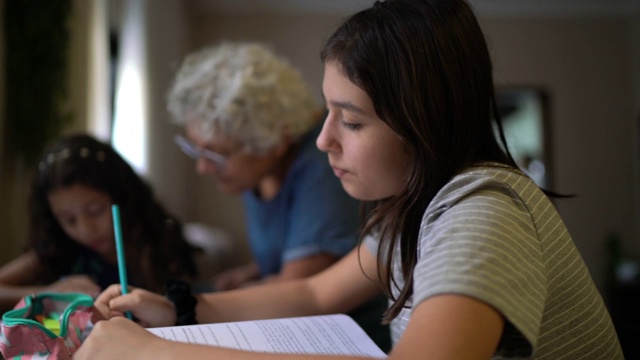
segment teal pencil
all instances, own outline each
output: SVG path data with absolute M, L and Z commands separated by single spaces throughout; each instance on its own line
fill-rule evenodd
M 128 294 L 128 282 L 127 278 L 125 257 L 121 226 L 119 209 L 118 205 L 113 204 L 112 207 L 112 212 L 114 231 L 116 246 L 117 258 L 120 282 L 121 286 L 121 291 L 122 295 Z M 132 319 L 131 313 L 126 311 L 127 318 Z

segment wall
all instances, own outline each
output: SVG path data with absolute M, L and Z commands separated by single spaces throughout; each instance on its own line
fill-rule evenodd
M 1 242 L 0 259 L 0 265 L 11 259 L 21 252 L 26 237 L 27 227 L 27 210 L 26 203 L 28 195 L 28 185 L 32 169 L 27 169 L 19 162 L 7 157 L 1 153 L 6 140 L 4 132 L 4 65 L 0 62 L 0 129 L 0 173 L 0 237 Z M 73 122 L 62 132 L 67 133 L 87 130 L 88 121 L 95 106 L 88 97 L 91 92 L 90 85 L 90 77 L 88 63 L 92 57 L 93 50 L 89 36 L 89 29 L 97 19 L 94 10 L 100 7 L 103 0 L 74 0 L 72 4 L 73 8 L 69 23 L 70 34 L 69 45 L 69 67 L 68 71 L 69 81 L 68 87 L 70 96 L 66 105 L 73 115 Z M 4 61 L 4 36 L 0 33 L 0 61 Z M 4 6 L 4 0 L 0 0 L 0 6 Z
M 545 19 L 484 19 L 483 24 L 493 55 L 497 82 L 501 84 L 535 84 L 548 89 L 550 96 L 555 190 L 578 194 L 575 199 L 558 201 L 558 206 L 576 243 L 599 284 L 604 280 L 606 262 L 605 241 L 612 231 L 621 235 L 629 251 L 637 252 L 636 231 L 634 224 L 633 183 L 634 158 L 631 150 L 633 142 L 633 100 L 632 63 L 630 22 L 604 18 L 579 18 L 567 19 L 549 18 Z
M 640 12 L 639 10 L 633 18 L 631 44 L 633 53 L 633 66 L 632 64 L 633 73 L 632 77 L 634 86 L 634 97 L 635 101 L 634 105 L 635 113 L 635 118 L 631 120 L 634 127 L 634 140 L 631 151 L 635 155 L 634 159 L 635 179 L 634 187 L 635 193 L 635 200 L 636 228 L 640 233 Z
M 0 114 L 0 194 L 6 194 L 1 189 L 6 186 L 7 171 L 7 167 L 4 160 L 4 153 L 5 145 L 4 141 L 5 107 L 5 69 L 4 65 L 5 55 L 5 44 L 4 25 L 0 29 Z M 1 230 L 0 240 L 2 243 L 0 254 L 0 264 L 1 264 L 9 260 L 13 252 L 13 243 L 9 237 L 7 220 L 0 211 L 0 232 Z M 0 0 L 0 14 L 4 13 L 4 8 L 5 0 Z M 0 204 L 8 203 L 4 197 L 0 200 Z
M 5 108 L 5 73 L 4 69 L 5 53 L 5 42 L 4 25 L 0 29 L 0 95 L 0 139 L 4 139 L 4 130 Z M 0 0 L 0 14 L 4 14 L 4 0 Z M 0 146 L 0 159 L 3 158 L 3 146 Z M 2 172 L 2 161 L 0 160 L 0 175 Z
M 185 2 L 180 0 L 165 0 L 162 7 L 146 1 L 147 21 L 147 66 L 147 70 L 149 98 L 149 139 L 148 143 L 149 151 L 149 168 L 146 177 L 153 187 L 160 201 L 172 212 L 184 219 L 188 214 L 191 201 L 189 196 L 196 196 L 186 191 L 193 180 L 194 174 L 184 156 L 173 143 L 174 134 L 180 132 L 180 128 L 170 122 L 165 104 L 165 95 L 173 74 L 177 65 L 186 52 L 189 41 L 186 13 Z

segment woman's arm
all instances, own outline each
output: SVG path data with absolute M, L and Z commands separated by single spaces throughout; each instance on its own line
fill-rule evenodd
M 260 276 L 260 273 L 258 265 L 255 261 L 250 261 L 250 262 L 228 269 L 217 275 L 212 278 L 215 291 L 226 291 L 235 289 L 253 284 L 259 284 L 258 280 Z
M 260 279 L 260 271 L 257 263 L 254 261 L 230 269 L 221 273 L 213 278 L 214 288 L 218 291 L 225 291 L 245 287 L 259 285 L 265 283 L 270 283 L 304 278 L 318 273 L 335 263 L 339 257 L 326 253 L 322 253 L 295 260 L 290 261 L 284 264 L 280 272 Z
M 321 253 L 294 260 L 293 260 L 283 264 L 281 271 L 277 274 L 264 278 L 263 282 L 274 282 L 298 279 L 308 277 L 318 273 L 329 267 L 339 260 L 340 257 L 327 253 Z

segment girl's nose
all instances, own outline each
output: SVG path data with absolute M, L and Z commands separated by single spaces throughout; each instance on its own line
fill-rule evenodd
M 316 140 L 316 145 L 320 150 L 324 152 L 328 152 L 332 150 L 336 146 L 336 142 L 333 134 L 332 127 L 332 122 L 329 114 L 323 124 L 322 129 Z
M 97 226 L 93 220 L 85 216 L 79 219 L 77 228 L 81 236 L 85 237 L 94 235 L 96 231 L 97 227 Z

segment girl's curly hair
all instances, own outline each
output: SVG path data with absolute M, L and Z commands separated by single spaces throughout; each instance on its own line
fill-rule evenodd
M 44 283 L 51 282 L 70 272 L 70 268 L 82 247 L 68 236 L 54 216 L 48 202 L 48 194 L 55 190 L 77 184 L 81 184 L 108 194 L 114 203 L 119 205 L 122 217 L 122 228 L 128 266 L 132 283 L 156 292 L 161 292 L 167 279 L 172 277 L 193 278 L 197 274 L 191 246 L 184 239 L 180 222 L 166 211 L 155 198 L 151 188 L 112 147 L 84 134 L 78 134 L 61 138 L 44 155 L 32 179 L 28 208 L 30 225 L 26 249 L 35 251 L 45 269 L 39 278 Z

